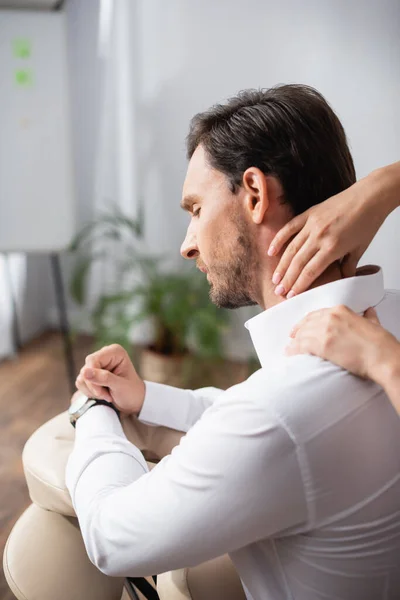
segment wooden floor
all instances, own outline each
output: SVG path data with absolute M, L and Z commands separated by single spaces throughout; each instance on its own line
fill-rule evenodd
M 58 333 L 48 332 L 26 346 L 15 359 L 0 362 L 0 554 L 2 559 L 4 546 L 10 530 L 19 516 L 30 503 L 22 468 L 21 455 L 24 444 L 33 432 L 46 421 L 68 408 L 70 397 L 63 354 L 62 339 Z M 90 337 L 80 337 L 74 345 L 74 355 L 78 371 L 84 363 L 85 356 L 90 352 Z M 0 600 L 15 600 L 5 581 L 2 566 L 0 572 Z

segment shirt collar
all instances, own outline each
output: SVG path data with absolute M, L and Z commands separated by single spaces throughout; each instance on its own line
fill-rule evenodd
M 252 318 L 245 323 L 245 327 L 249 330 L 253 344 L 262 367 L 268 367 L 274 360 L 284 357 L 284 351 L 289 342 L 290 333 L 293 327 L 309 313 L 322 308 L 329 308 L 338 305 L 345 305 L 357 313 L 363 313 L 367 308 L 375 306 L 383 299 L 384 295 L 383 273 L 381 268 L 369 265 L 358 269 L 356 276 L 335 281 L 312 289 L 272 307 Z

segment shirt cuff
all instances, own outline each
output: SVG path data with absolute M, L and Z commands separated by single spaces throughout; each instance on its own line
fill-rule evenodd
M 76 422 L 76 429 L 75 440 L 78 441 L 101 434 L 110 434 L 126 438 L 126 437 L 117 414 L 112 408 L 104 405 L 99 405 L 90 407 Z
M 190 406 L 190 398 L 192 392 L 168 385 L 145 381 L 146 389 L 145 397 L 143 405 L 138 417 L 141 422 L 151 425 L 164 426 L 182 431 L 181 427 Z

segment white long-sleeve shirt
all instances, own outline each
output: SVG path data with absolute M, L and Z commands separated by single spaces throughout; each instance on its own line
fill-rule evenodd
M 291 329 L 308 311 L 344 303 L 357 312 L 376 305 L 383 324 L 400 337 L 400 296 L 384 292 L 381 272 L 339 281 L 311 290 L 262 313 L 247 322 L 262 368 L 243 383 L 211 396 L 149 383 L 139 420 L 188 432 L 179 444 L 149 472 L 141 451 L 127 440 L 115 412 L 108 407 L 96 406 L 77 421 L 75 446 L 67 465 L 67 482 L 90 560 L 103 572 L 117 576 L 146 576 L 193 565 L 229 553 L 237 569 L 249 600 L 330 600 L 394 600 L 400 598 L 400 421 L 382 389 L 315 357 L 301 356 L 288 358 L 283 355 Z

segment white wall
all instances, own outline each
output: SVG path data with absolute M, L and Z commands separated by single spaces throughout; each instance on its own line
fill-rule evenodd
M 193 114 L 247 87 L 266 87 L 281 83 L 299 82 L 313 85 L 323 93 L 341 118 L 348 135 L 359 178 L 378 166 L 400 159 L 400 68 L 400 3 L 396 0 L 305 0 L 301 3 L 296 0 L 201 0 L 138 0 L 136 17 L 132 27 L 136 42 L 136 53 L 132 60 L 137 90 L 135 112 L 138 126 L 136 168 L 139 174 L 138 189 L 146 205 L 147 238 L 160 250 L 178 254 L 188 219 L 178 206 L 186 168 L 185 143 L 189 120 Z M 82 219 L 90 214 L 94 126 L 96 111 L 96 63 L 93 51 L 93 30 L 98 1 L 82 2 L 66 0 L 70 20 L 71 68 L 73 91 L 78 197 Z M 387 287 L 400 287 L 400 270 L 398 266 L 400 211 L 396 211 L 387 221 L 365 257 L 365 262 L 377 262 L 383 265 Z M 240 324 L 235 335 L 237 353 L 247 352 L 248 337 Z

